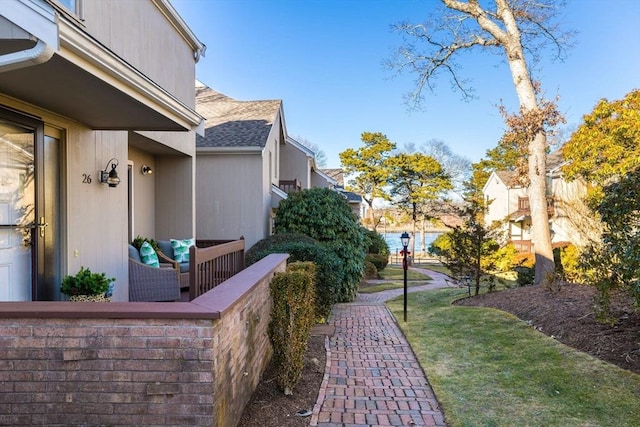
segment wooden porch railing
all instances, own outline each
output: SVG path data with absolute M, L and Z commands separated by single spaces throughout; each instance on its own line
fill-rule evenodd
M 293 180 L 280 180 L 279 183 L 279 188 L 288 194 L 289 193 L 295 191 L 300 191 L 301 189 L 301 183 L 299 180 L 295 179 Z
M 533 246 L 531 240 L 511 240 L 511 242 L 519 253 L 532 253 Z
M 211 245 L 206 247 L 196 247 L 192 246 L 190 249 L 189 298 L 192 300 L 212 289 L 244 269 L 244 255 L 245 243 L 244 238 L 240 238 L 240 240 L 232 241 L 226 243 L 216 244 L 211 241 Z M 207 245 L 204 242 L 202 246 Z

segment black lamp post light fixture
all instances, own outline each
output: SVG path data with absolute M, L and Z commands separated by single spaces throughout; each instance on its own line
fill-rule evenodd
M 407 232 L 403 232 L 401 236 L 401 243 L 403 247 L 403 266 L 404 288 L 404 312 L 403 310 L 404 318 L 404 322 L 407 323 L 407 290 L 408 288 L 407 283 L 407 279 L 408 261 L 407 263 L 408 248 L 410 237 Z
M 113 158 L 107 162 L 104 170 L 100 171 L 100 183 L 104 184 L 108 184 L 109 187 L 117 187 L 120 182 L 120 178 L 119 177 L 116 169 L 119 163 L 117 159 Z M 110 164 L 112 170 L 108 170 Z

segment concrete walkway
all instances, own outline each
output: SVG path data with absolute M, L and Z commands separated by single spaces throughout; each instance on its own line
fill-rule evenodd
M 327 362 L 324 378 L 312 416 L 310 425 L 320 427 L 411 426 L 446 426 L 444 419 L 432 390 L 410 346 L 383 302 L 403 294 L 403 289 L 395 289 L 372 294 L 359 294 L 355 303 L 335 305 L 328 323 L 335 327 L 335 334 L 327 339 Z M 427 285 L 408 288 L 408 293 L 451 286 L 445 281 L 446 276 L 435 271 L 412 268 L 410 269 L 423 272 L 434 279 Z

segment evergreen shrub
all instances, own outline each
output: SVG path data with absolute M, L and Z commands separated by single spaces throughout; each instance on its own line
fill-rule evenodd
M 273 253 L 286 253 L 290 255 L 288 263 L 307 261 L 312 262 L 316 265 L 315 275 L 316 301 L 315 311 L 319 322 L 329 317 L 332 306 L 339 301 L 339 295 L 346 292 L 343 288 L 342 260 L 330 249 L 311 238 L 298 234 L 287 234 L 286 239 L 281 235 L 276 234 L 260 241 L 250 248 L 245 255 L 245 262 L 248 266 Z
M 378 254 L 370 253 L 365 256 L 365 261 L 373 264 L 378 272 L 384 270 L 388 264 L 389 259 L 387 255 Z
M 304 357 L 311 328 L 314 323 L 314 302 L 315 290 L 313 286 L 314 267 L 312 263 L 293 263 L 288 266 L 286 272 L 276 273 L 270 282 L 270 290 L 273 301 L 271 320 L 268 329 L 268 333 L 273 349 L 273 360 L 276 371 L 276 378 L 278 385 L 286 395 L 292 394 L 294 388 L 300 378 L 304 364 Z
M 374 254 L 389 255 L 390 253 L 389 247 L 386 241 L 383 236 L 374 230 L 365 229 L 362 230 L 364 231 L 367 244 L 367 254 Z
M 251 265 L 263 258 L 265 256 L 258 256 L 266 250 L 269 251 L 272 246 L 282 244 L 287 244 L 293 242 L 301 243 L 302 242 L 312 244 L 318 244 L 318 241 L 311 237 L 300 233 L 282 233 L 269 236 L 257 242 L 245 252 L 245 265 Z M 277 252 L 268 252 L 272 254 Z
M 365 267 L 364 278 L 367 279 L 376 279 L 379 277 L 378 274 L 378 270 L 375 265 L 371 262 L 367 261 L 365 261 Z
M 351 210 L 344 196 L 335 191 L 325 188 L 314 188 L 290 193 L 287 199 L 281 201 L 278 208 L 278 212 L 274 222 L 276 233 L 301 233 L 313 238 L 330 248 L 342 260 L 343 282 L 336 297 L 338 302 L 350 302 L 355 298 L 360 281 L 364 273 L 364 264 L 366 249 L 366 243 L 364 233 L 357 217 Z

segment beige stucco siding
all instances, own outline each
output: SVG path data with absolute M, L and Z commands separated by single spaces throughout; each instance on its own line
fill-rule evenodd
M 202 239 L 236 239 L 241 236 L 245 236 L 247 248 L 265 236 L 266 212 L 263 194 L 263 157 L 257 153 L 253 155 L 243 154 L 215 155 L 198 155 L 196 165 L 196 191 L 198 196 L 196 203 L 196 237 Z
M 589 215 L 585 209 L 585 204 L 582 200 L 586 195 L 586 187 L 581 180 L 577 180 L 569 182 L 558 176 L 551 179 L 551 190 L 554 197 L 554 215 L 552 219 L 552 230 L 554 231 L 553 242 L 571 242 L 580 246 L 587 243 L 586 238 L 584 236 L 585 230 L 579 230 L 585 226 L 580 219 L 582 215 Z
M 191 156 L 195 156 L 195 134 L 193 131 L 185 132 L 170 132 L 148 131 L 137 131 L 134 133 L 156 143 L 159 143 L 165 146 L 169 149 Z
M 195 187 L 193 183 L 195 175 L 195 161 L 192 157 L 180 156 L 158 156 L 155 163 L 156 167 L 154 174 L 156 181 L 156 208 L 154 213 L 156 225 L 156 238 L 161 239 L 178 238 L 182 239 L 194 237 L 195 233 Z
M 280 172 L 280 180 L 292 180 L 296 179 L 300 181 L 302 189 L 306 189 L 311 188 L 311 184 L 309 159 L 307 155 L 291 144 L 288 143 L 280 146 L 281 151 Z
M 311 175 L 311 188 L 329 188 L 332 186 L 331 185 L 324 176 L 319 175 L 318 173 L 312 172 Z
M 495 221 L 502 221 L 509 213 L 509 198 L 504 196 L 509 190 L 495 174 L 492 174 L 484 188 L 485 201 L 488 203 L 488 207 L 485 217 L 485 221 L 488 225 Z
M 155 215 L 150 213 L 155 212 L 156 201 L 155 194 L 155 177 L 153 175 L 142 175 L 140 171 L 143 164 L 151 167 L 157 176 L 157 170 L 154 157 L 147 153 L 133 149 L 129 149 L 128 154 L 128 159 L 131 170 L 131 187 L 133 203 L 131 207 L 133 216 L 133 236 L 155 237 Z
M 485 222 L 489 225 L 495 221 L 502 221 L 510 214 L 518 210 L 518 201 L 519 197 L 527 197 L 526 189 L 522 188 L 509 188 L 493 173 L 485 185 L 484 190 L 485 199 L 489 204 L 485 217 Z
M 91 35 L 99 40 L 111 50 L 175 96 L 191 108 L 195 107 L 194 71 L 194 51 L 177 31 L 173 31 L 168 20 L 152 1 L 130 0 L 111 0 L 107 1 L 83 1 L 83 28 Z M 165 57 L 166 61 L 157 60 Z

